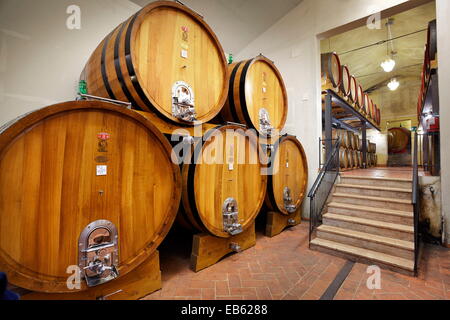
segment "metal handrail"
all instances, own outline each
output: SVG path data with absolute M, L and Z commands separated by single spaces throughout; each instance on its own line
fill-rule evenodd
M 412 201 L 414 214 L 414 270 L 416 277 L 418 272 L 419 246 L 419 227 L 420 205 L 420 199 L 418 195 L 419 190 L 418 167 L 418 134 L 415 130 L 414 137 L 413 165 L 412 197 Z
M 310 216 L 309 239 L 311 243 L 312 235 L 315 229 L 321 222 L 320 215 L 332 190 L 338 175 L 339 175 L 340 162 L 339 155 L 340 139 L 337 139 L 332 151 L 325 164 L 321 169 L 311 189 L 308 194 L 310 201 Z M 325 177 L 327 177 L 327 173 L 332 173 L 334 174 L 329 181 L 324 181 Z M 319 190 L 322 191 L 318 194 Z
M 326 170 L 325 170 L 329 165 L 329 164 L 334 157 L 336 153 L 339 149 L 340 143 L 340 138 L 338 138 L 336 142 L 331 155 L 327 160 L 321 169 L 317 178 L 308 194 L 309 198 L 313 197 L 317 191 L 319 185 L 321 181 L 322 180 Z M 319 140 L 322 141 L 324 140 Z

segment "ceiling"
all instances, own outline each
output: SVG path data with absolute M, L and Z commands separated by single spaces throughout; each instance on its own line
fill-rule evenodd
M 229 53 L 237 54 L 253 40 L 285 15 L 292 9 L 298 5 L 302 0 L 284 0 L 280 1 L 270 0 L 183 0 L 182 2 L 196 11 L 205 17 L 205 21 L 210 25 L 218 37 L 225 51 Z M 151 0 L 130 0 L 140 6 L 144 6 L 153 1 Z
M 421 72 L 427 35 L 426 31 L 413 34 L 393 41 L 394 48 L 397 53 L 394 59 L 396 63 L 395 69 L 389 73 L 384 72 L 379 64 L 387 58 L 387 43 L 363 48 L 364 47 L 388 39 L 386 23 L 388 19 L 382 19 L 380 30 L 370 29 L 364 26 L 321 41 L 321 52 L 327 52 L 334 51 L 338 53 L 342 64 L 348 65 L 351 73 L 355 75 L 362 85 L 364 89 L 369 91 L 374 101 L 380 105 L 384 115 L 391 117 L 414 114 L 421 81 Z M 428 28 L 428 22 L 436 18 L 434 1 L 394 16 L 394 22 L 391 28 L 393 38 Z M 400 87 L 395 91 L 390 91 L 386 85 L 393 76 L 400 82 Z M 346 52 L 359 48 L 363 49 L 347 53 Z

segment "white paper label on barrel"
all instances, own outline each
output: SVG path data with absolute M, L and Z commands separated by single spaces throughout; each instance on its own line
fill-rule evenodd
M 262 90 L 263 93 L 266 93 L 267 90 L 266 87 L 263 87 Z
M 234 164 L 233 163 L 229 163 L 228 166 L 228 170 L 230 171 L 234 170 Z
M 106 176 L 107 174 L 107 166 L 105 165 L 97 165 L 96 168 L 96 175 L 99 176 Z
M 286 168 L 289 168 L 289 162 L 286 162 Z
M 188 51 L 186 50 L 181 50 L 181 57 L 186 58 L 187 60 L 188 56 Z

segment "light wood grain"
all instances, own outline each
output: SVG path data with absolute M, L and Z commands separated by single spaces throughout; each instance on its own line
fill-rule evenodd
M 219 113 L 224 104 L 228 90 L 228 71 L 224 52 L 215 34 L 202 18 L 185 6 L 175 2 L 157 1 L 148 5 L 120 25 L 103 40 L 91 56 L 81 76 L 87 83 L 88 92 L 94 95 L 132 102 L 134 108 L 154 113 L 164 119 L 181 124 L 187 124 L 172 115 L 172 88 L 176 81 L 183 81 L 190 85 L 194 93 L 197 120 L 203 123 L 209 121 Z M 104 73 L 102 75 L 102 55 L 104 51 Z M 187 53 L 187 57 L 182 57 L 182 50 Z M 109 84 L 111 92 L 106 91 Z M 129 47 L 129 54 L 125 51 Z
M 269 177 L 268 186 L 268 190 L 266 198 L 266 203 L 271 210 L 286 215 L 291 215 L 286 209 L 284 203 L 284 190 L 287 186 L 291 191 L 292 204 L 294 205 L 296 210 L 299 208 L 307 192 L 308 170 L 306 155 L 300 142 L 293 136 L 283 136 L 276 144 L 271 156 L 273 165 L 273 174 Z
M 223 120 L 242 123 L 261 132 L 259 116 L 260 109 L 264 108 L 268 113 L 271 126 L 276 130 L 281 131 L 285 125 L 288 109 L 287 95 L 286 90 L 281 74 L 272 61 L 261 55 L 251 59 L 229 65 L 229 71 L 230 75 L 235 71 L 235 77 L 230 79 L 230 88 L 232 88 L 227 101 L 221 113 Z M 245 83 L 242 91 L 241 83 Z M 232 109 L 235 109 L 234 114 Z
M 59 104 L 36 111 L 12 124 L 0 137 L 0 231 L 0 269 L 7 272 L 13 284 L 33 291 L 50 292 L 66 292 L 67 266 L 78 264 L 78 238 L 83 229 L 91 222 L 101 219 L 109 220 L 117 227 L 119 239 L 119 271 L 122 276 L 132 271 L 150 255 L 164 238 L 175 218 L 181 194 L 181 179 L 179 169 L 170 159 L 171 148 L 164 136 L 145 118 L 130 110 L 102 102 L 80 101 Z M 110 134 L 105 152 L 100 151 L 98 134 L 104 132 Z M 96 165 L 107 165 L 107 175 L 101 176 L 96 175 Z M 100 163 L 99 156 L 106 157 Z
M 268 176 L 262 174 L 263 165 L 259 160 L 259 155 L 262 151 L 254 134 L 246 135 L 243 127 L 236 125 L 226 125 L 218 127 L 207 132 L 206 141 L 203 145 L 196 144 L 196 148 L 201 148 L 198 154 L 202 161 L 184 164 L 182 169 L 183 185 L 183 192 L 182 201 L 188 221 L 199 231 L 206 232 L 218 237 L 227 238 L 231 236 L 223 230 L 223 221 L 222 206 L 227 198 L 234 198 L 238 203 L 239 221 L 244 230 L 252 224 L 264 201 Z M 230 163 L 232 163 L 232 170 L 230 170 Z

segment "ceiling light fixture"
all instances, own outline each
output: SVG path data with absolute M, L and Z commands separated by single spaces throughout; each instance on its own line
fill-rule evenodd
M 387 86 L 388 86 L 388 87 L 391 91 L 395 91 L 399 86 L 400 83 L 394 78 L 392 79 L 391 79 Z
M 385 72 L 390 72 L 394 69 L 396 62 L 391 58 L 387 58 L 383 63 L 382 61 L 381 66 Z
M 385 60 L 380 64 L 384 71 L 388 73 L 392 71 L 394 68 L 396 64 L 395 60 L 393 58 L 396 54 L 397 53 L 394 49 L 394 45 L 392 39 L 391 24 L 392 26 L 394 21 L 393 18 L 389 18 L 386 24 L 387 29 L 388 33 L 387 50 L 387 56 Z M 389 44 L 391 44 L 391 51 L 389 51 Z

